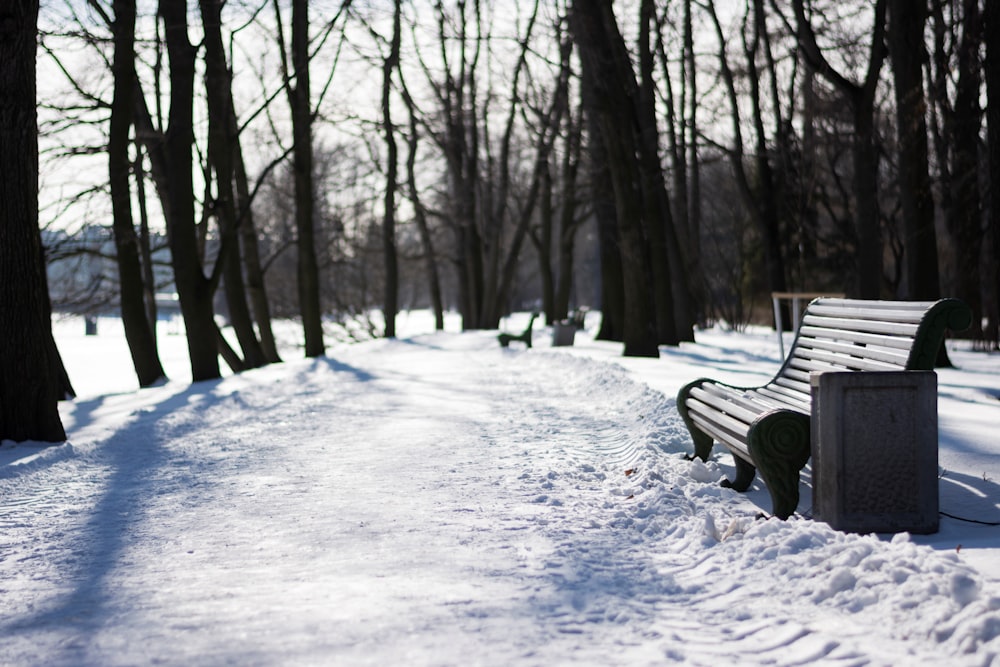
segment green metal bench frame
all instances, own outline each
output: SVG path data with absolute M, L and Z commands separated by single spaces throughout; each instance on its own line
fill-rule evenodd
M 515 341 L 519 341 L 525 344 L 527 348 L 532 348 L 532 331 L 534 322 L 539 315 L 539 312 L 533 312 L 526 328 L 521 334 L 514 334 L 503 332 L 497 335 L 500 346 L 505 348 L 509 347 L 510 343 Z
M 973 316 L 968 306 L 955 298 L 929 302 L 885 301 L 819 298 L 808 304 L 789 354 L 774 379 L 760 387 L 734 387 L 703 377 L 682 387 L 677 396 L 677 406 L 694 442 L 694 456 L 708 462 L 714 442 L 724 445 L 734 455 L 736 478 L 721 483 L 740 492 L 748 490 L 758 470 L 771 496 L 773 515 L 786 520 L 798 507 L 800 472 L 810 458 L 810 419 L 811 411 L 810 374 L 814 372 L 933 370 L 947 330 L 960 331 L 969 327 Z

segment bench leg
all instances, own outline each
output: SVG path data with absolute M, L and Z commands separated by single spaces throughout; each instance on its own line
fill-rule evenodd
M 713 438 L 709 436 L 693 426 L 689 426 L 689 431 L 691 435 L 694 446 L 694 453 L 684 456 L 688 460 L 693 460 L 699 457 L 703 462 L 708 462 L 714 442 Z
M 750 487 L 756 475 L 756 468 L 751 464 L 739 456 L 733 454 L 736 471 L 735 479 L 731 480 L 726 479 L 722 481 L 721 485 L 727 488 L 731 488 L 739 492 L 744 492 Z
M 771 495 L 774 515 L 783 520 L 795 512 L 798 507 L 800 472 L 810 458 L 810 427 L 809 416 L 789 411 L 780 411 L 764 416 L 752 425 L 748 437 L 748 449 Z
M 702 378 L 688 384 L 681 388 L 676 399 L 677 408 L 692 438 L 694 446 L 694 453 L 685 457 L 689 460 L 699 458 L 706 462 L 709 460 L 714 442 L 713 438 L 700 430 L 689 417 L 686 401 L 691 389 L 711 380 Z

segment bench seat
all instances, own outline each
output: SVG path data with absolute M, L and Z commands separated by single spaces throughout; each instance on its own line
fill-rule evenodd
M 962 331 L 971 324 L 972 312 L 963 302 L 951 298 L 930 302 L 879 301 L 828 298 L 812 300 L 805 312 L 788 356 L 773 380 L 760 387 L 736 387 L 703 377 L 683 386 L 677 397 L 678 409 L 694 441 L 694 456 L 708 461 L 714 443 L 723 444 L 734 456 L 736 477 L 722 484 L 741 492 L 748 489 L 759 471 L 771 495 L 773 515 L 786 520 L 798 507 L 800 472 L 810 458 L 811 374 L 816 372 L 933 370 L 947 330 Z

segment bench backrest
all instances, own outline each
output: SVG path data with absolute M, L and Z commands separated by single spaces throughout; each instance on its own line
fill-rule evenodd
M 929 302 L 882 301 L 828 298 L 817 298 L 808 305 L 788 357 L 771 385 L 794 398 L 809 403 L 809 373 L 816 371 L 874 371 L 933 370 L 946 330 L 960 331 L 969 327 L 972 315 L 968 306 L 955 298 Z

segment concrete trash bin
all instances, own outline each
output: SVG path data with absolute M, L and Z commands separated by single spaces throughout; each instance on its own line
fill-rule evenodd
M 811 419 L 811 440 L 813 468 L 813 516 L 839 530 L 864 533 L 873 532 L 885 533 L 908 532 L 925 534 L 937 532 L 939 523 L 937 395 L 937 375 L 932 371 L 865 372 L 811 373 L 812 414 Z
M 573 346 L 577 327 L 569 321 L 560 321 L 553 324 L 553 340 L 552 344 L 554 347 L 561 346 Z

